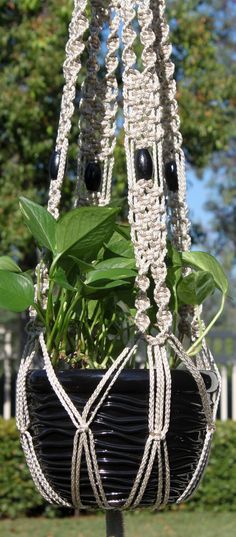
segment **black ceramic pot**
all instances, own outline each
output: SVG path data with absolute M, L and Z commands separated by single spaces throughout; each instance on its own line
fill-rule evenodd
M 148 432 L 148 412 L 149 374 L 147 370 L 124 370 L 113 386 L 110 393 L 100 408 L 91 427 L 94 434 L 98 463 L 107 500 L 115 508 L 120 506 L 126 501 L 139 468 Z M 67 501 L 71 502 L 71 460 L 75 428 L 50 385 L 44 370 L 33 370 L 28 374 L 27 389 L 31 424 L 30 428 L 36 453 L 46 477 L 54 489 Z M 172 390 L 170 427 L 167 438 L 171 476 L 170 503 L 174 503 L 185 489 L 191 478 L 197 465 L 202 449 L 206 431 L 206 421 L 196 383 L 188 372 L 180 370 L 172 370 Z M 58 378 L 76 407 L 81 411 L 103 375 L 103 370 L 74 370 L 57 372 Z M 85 458 L 82 458 L 80 489 L 82 503 L 89 507 L 96 507 L 96 503 L 89 480 Z M 157 462 L 155 462 L 147 487 L 140 505 L 144 507 L 154 504 L 157 490 Z M 204 371 L 202 375 L 210 397 L 216 387 L 215 375 Z

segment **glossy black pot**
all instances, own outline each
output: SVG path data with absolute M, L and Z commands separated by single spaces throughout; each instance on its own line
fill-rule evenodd
M 98 412 L 91 428 L 94 434 L 98 464 L 105 492 L 110 505 L 115 508 L 121 506 L 127 499 L 138 470 L 148 432 L 148 411 L 149 375 L 147 370 L 125 370 L 120 375 Z M 75 428 L 50 385 L 44 370 L 33 370 L 27 376 L 27 389 L 31 424 L 30 428 L 36 453 L 43 471 L 52 487 L 66 500 L 71 502 L 71 460 Z M 170 427 L 167 437 L 171 477 L 170 503 L 174 503 L 185 489 L 191 478 L 197 465 L 202 449 L 206 431 L 206 421 L 196 383 L 188 372 L 181 370 L 172 370 L 172 390 Z M 103 370 L 74 370 L 57 372 L 58 378 L 76 407 L 81 411 L 103 375 Z M 81 469 L 80 490 L 82 503 L 89 507 L 96 507 L 96 503 L 89 480 L 85 459 L 83 456 Z M 140 505 L 144 507 L 152 505 L 155 501 L 157 486 L 157 462 L 155 462 L 147 487 Z M 213 373 L 203 372 L 202 374 L 210 399 L 216 387 L 215 377 Z

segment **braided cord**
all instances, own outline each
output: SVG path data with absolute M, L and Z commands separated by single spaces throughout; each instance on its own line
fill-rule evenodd
M 104 205 L 108 204 L 110 200 L 112 176 L 114 161 L 113 153 L 116 141 L 115 133 L 116 129 L 116 123 L 118 88 L 116 73 L 118 62 L 119 36 L 118 35 L 120 20 L 119 10 L 117 6 L 118 2 L 114 0 L 110 3 L 110 10 L 103 6 L 104 0 L 92 0 L 91 4 L 92 10 L 92 18 L 90 27 L 89 50 L 89 57 L 87 65 L 87 75 L 82 88 L 82 96 L 80 106 L 80 127 L 77 184 L 78 196 L 77 205 L 83 205 L 88 203 Z M 98 161 L 102 169 L 102 180 L 99 192 L 89 192 L 84 183 L 85 163 Z M 105 77 L 99 76 L 99 68 L 98 53 L 101 46 L 99 36 L 104 24 L 109 22 L 109 33 L 107 41 L 107 51 L 105 61 Z
M 155 287 L 154 292 L 154 299 L 158 307 L 157 318 L 157 327 L 163 334 L 171 329 L 172 317 L 168 309 L 170 294 L 165 282 L 166 276 L 166 267 L 165 263 L 167 234 L 165 200 L 162 166 L 162 151 L 161 142 L 162 130 L 160 122 L 161 114 L 159 96 L 160 83 L 156 71 L 156 56 L 154 49 L 155 36 L 152 29 L 152 14 L 149 1 L 138 3 L 138 16 L 140 27 L 141 42 L 143 46 L 142 59 L 144 69 L 140 73 L 135 66 L 134 42 L 136 35 L 133 28 L 133 21 L 136 14 L 132 2 L 126 2 L 123 8 L 123 16 L 124 20 L 123 35 L 124 48 L 123 53 L 124 70 L 123 74 L 125 130 L 125 141 L 129 188 L 128 196 L 129 206 L 129 219 L 131 226 L 131 236 L 134 246 L 137 266 L 139 274 L 135 281 L 139 290 L 136 302 L 136 324 L 141 333 L 146 333 L 150 323 L 147 311 L 151 305 L 147 294 L 150 283 L 148 274 L 150 270 Z M 145 148 L 149 147 L 152 149 L 154 164 L 154 181 L 148 181 L 144 179 L 137 180 L 134 162 L 136 149 L 141 146 Z M 142 88 L 142 98 L 139 99 L 139 88 L 137 91 L 137 86 Z M 152 128 L 145 130 L 148 123 L 150 119 Z
M 71 22 L 69 28 L 69 38 L 66 47 L 66 58 L 63 66 L 63 70 L 65 81 L 62 97 L 61 106 L 56 145 L 56 150 L 60 155 L 60 162 L 58 172 L 57 179 L 51 180 L 49 191 L 48 210 L 56 219 L 59 215 L 59 206 L 61 195 L 61 189 L 65 171 L 68 148 L 69 144 L 68 137 L 70 133 L 72 116 L 74 111 L 74 101 L 76 93 L 76 83 L 81 67 L 81 56 L 85 46 L 83 40 L 84 34 L 88 27 L 88 21 L 85 14 L 87 4 L 87 0 L 74 0 L 74 7 Z
M 82 205 L 88 201 L 89 197 L 83 180 L 86 163 L 90 161 L 95 161 L 99 159 L 99 155 L 101 139 L 101 125 L 104 113 L 104 106 L 103 104 L 105 87 L 102 79 L 97 76 L 99 69 L 98 55 L 101 46 L 100 39 L 100 33 L 108 15 L 107 10 L 102 0 L 91 0 L 91 19 L 89 28 L 90 34 L 87 47 L 88 54 L 87 67 L 87 73 L 81 89 L 80 114 L 79 126 L 80 132 L 78 143 L 79 150 L 78 155 L 78 165 L 77 178 L 79 193 L 79 199 L 77 204 Z M 91 201 L 97 203 L 97 192 L 91 195 Z
M 49 193 L 47 210 L 51 213 L 54 218 L 58 219 L 59 215 L 59 208 L 61 196 L 61 191 L 63 183 L 66 165 L 69 142 L 68 138 L 71 130 L 72 118 L 74 111 L 74 101 L 76 94 L 76 83 L 81 67 L 81 56 L 85 48 L 83 37 L 88 27 L 88 21 L 85 14 L 87 5 L 87 0 L 74 0 L 74 7 L 69 28 L 69 37 L 65 48 L 66 56 L 63 66 L 64 82 L 56 143 L 55 151 L 60 155 L 57 179 L 51 179 L 49 189 Z M 35 270 L 36 278 L 40 280 L 40 292 L 43 309 L 46 309 L 47 303 L 47 295 L 49 284 L 48 270 L 42 257 Z M 31 307 L 30 315 L 33 320 L 36 316 L 35 311 Z M 37 294 L 37 285 L 35 285 L 35 294 Z
M 165 391 L 165 386 L 170 386 L 170 376 L 165 377 L 165 368 L 169 369 L 166 353 L 163 347 L 166 336 L 172 326 L 172 316 L 168 309 L 170 295 L 165 283 L 166 275 L 166 267 L 164 259 L 166 254 L 166 240 L 167 234 L 164 187 L 163 183 L 161 135 L 162 135 L 159 93 L 159 80 L 155 69 L 156 57 L 153 46 L 155 38 L 152 28 L 152 14 L 149 1 L 138 3 L 137 13 L 140 26 L 140 39 L 143 46 L 142 57 L 143 71 L 139 72 L 136 67 L 136 57 L 134 52 L 135 34 L 133 23 L 136 13 L 132 2 L 125 2 L 123 9 L 123 40 L 124 46 L 123 55 L 124 69 L 123 74 L 125 130 L 125 142 L 129 188 L 128 192 L 129 212 L 129 221 L 131 225 L 131 236 L 134 248 L 138 273 L 136 284 L 138 291 L 135 303 L 136 309 L 136 325 L 138 329 L 150 343 L 148 347 L 148 356 L 150 376 L 149 424 L 150 435 L 146 443 L 139 471 L 130 495 L 130 500 L 135 508 L 140 503 L 148 483 L 155 460 L 158 465 L 158 487 L 155 508 L 168 502 L 170 490 L 170 474 L 166 438 L 169 426 L 170 406 L 170 389 Z M 137 179 L 135 165 L 135 154 L 138 148 L 151 148 L 154 162 L 154 180 Z M 160 345 L 152 346 L 154 338 L 146 334 L 151 324 L 148 312 L 150 305 L 148 290 L 150 286 L 150 275 L 154 283 L 154 299 L 157 305 L 157 326 L 162 338 Z M 164 452 L 163 458 L 162 443 Z M 152 442 L 153 437 L 156 441 Z
M 162 105 L 163 115 L 163 156 L 164 166 L 172 161 L 176 163 L 176 167 L 178 180 L 178 190 L 175 192 L 166 188 L 166 194 L 167 211 L 169 214 L 169 220 L 170 232 L 173 244 L 177 250 L 183 251 L 187 251 L 191 248 L 190 227 L 186 197 L 185 157 L 182 148 L 182 137 L 180 131 L 180 121 L 176 96 L 176 83 L 174 77 L 174 72 L 175 68 L 171 58 L 172 48 L 170 42 L 170 30 L 165 16 L 166 4 L 165 0 L 156 1 L 152 0 L 152 5 L 155 23 L 154 27 L 155 33 L 156 67 L 160 77 L 160 101 Z M 191 342 L 192 341 L 194 330 L 192 323 L 194 316 L 194 308 L 191 306 L 183 306 L 179 312 L 180 318 L 178 327 L 179 331 L 179 336 L 182 340 L 185 334 Z M 189 269 L 184 269 L 184 274 L 187 275 L 192 271 Z
M 180 131 L 180 122 L 178 109 L 178 105 L 176 99 L 176 83 L 174 77 L 174 73 L 175 67 L 171 59 L 172 47 L 170 43 L 170 30 L 165 16 L 166 6 L 165 0 L 156 1 L 152 0 L 152 5 L 154 17 L 154 21 L 153 26 L 155 33 L 156 66 L 160 79 L 160 99 L 162 106 L 162 123 L 164 131 L 163 144 L 163 155 L 164 163 L 174 160 L 176 162 L 178 179 L 178 192 L 176 193 L 169 191 L 167 199 L 171 213 L 171 221 L 173 242 L 177 249 L 184 251 L 189 250 L 191 243 L 189 232 L 189 227 L 188 212 L 186 202 L 185 160 L 182 148 L 182 137 Z

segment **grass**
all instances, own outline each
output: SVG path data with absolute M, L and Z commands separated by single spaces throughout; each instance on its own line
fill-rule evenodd
M 179 511 L 153 514 L 146 512 L 129 513 L 125 514 L 125 525 L 127 537 L 232 537 L 235 531 L 236 513 L 224 513 L 202 512 L 186 513 Z M 48 519 L 44 518 L 21 518 L 14 520 L 4 520 L 0 521 L 0 533 L 1 537 L 97 537 L 105 537 L 105 527 L 104 516 L 100 514 L 96 515 L 83 516 L 76 518 Z

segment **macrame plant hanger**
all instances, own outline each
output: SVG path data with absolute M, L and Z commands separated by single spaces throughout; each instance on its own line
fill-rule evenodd
M 172 317 L 169 307 L 170 293 L 166 285 L 167 232 L 177 250 L 185 251 L 190 248 L 189 223 L 187 214 L 184 154 L 181 147 L 182 141 L 180 132 L 173 64 L 170 58 L 169 28 L 165 19 L 165 0 L 109 0 L 90 0 L 90 25 L 86 16 L 87 0 L 75 0 L 70 26 L 63 71 L 65 80 L 55 151 L 53 155 L 54 169 L 50 183 L 48 211 L 58 219 L 61 192 L 65 171 L 77 81 L 81 66 L 81 56 L 87 46 L 87 73 L 81 89 L 78 170 L 75 206 L 89 204 L 108 205 L 110 200 L 116 131 L 118 87 L 116 76 L 120 39 L 122 43 L 123 81 L 123 106 L 128 185 L 129 218 L 138 274 L 137 278 L 136 319 L 137 335 L 135 343 L 128 345 L 106 372 L 80 414 L 60 383 L 50 361 L 42 331 L 32 321 L 27 345 L 21 362 L 17 384 L 17 422 L 26 459 L 36 486 L 47 501 L 63 506 L 84 508 L 80 495 L 80 470 L 82 454 L 85 454 L 90 483 L 99 508 L 107 510 L 107 536 L 123 536 L 121 515 L 108 503 L 98 465 L 92 426 L 94 418 L 121 372 L 135 354 L 140 340 L 146 342 L 149 377 L 149 390 L 148 435 L 137 475 L 127 499 L 120 510 L 138 507 L 145 492 L 155 459 L 158 464 L 158 484 L 154 510 L 168 504 L 170 489 L 170 471 L 166 437 L 170 425 L 171 377 L 168 357 L 171 349 L 194 378 L 197 385 L 207 423 L 204 444 L 198 464 L 188 485 L 177 501 L 178 504 L 190 496 L 197 485 L 208 457 L 220 393 L 220 377 L 212 356 L 204 341 L 200 352 L 194 357 L 189 357 L 181 343 L 186 336 L 193 343 L 198 337 L 197 313 L 189 307 L 182 308 L 178 339 L 172 332 Z M 71 504 L 64 500 L 49 483 L 39 463 L 29 429 L 30 423 L 26 385 L 26 379 L 39 346 L 43 356 L 43 364 L 52 388 L 69 416 L 75 429 L 71 473 Z M 209 398 L 200 369 L 215 371 L 219 385 L 212 404 Z M 99 67 L 100 33 L 105 25 L 109 25 L 104 77 L 98 76 Z M 154 285 L 153 296 L 157 306 L 156 332 L 150 329 L 148 290 L 151 278 Z M 135 44 L 138 32 L 142 48 L 141 60 L 142 68 L 138 70 Z M 41 263 L 41 284 L 46 298 L 48 281 L 46 268 Z M 137 164 L 142 158 L 146 159 L 146 175 L 144 178 Z M 88 177 L 91 170 L 95 183 L 91 186 Z M 88 32 L 89 36 L 85 44 L 84 37 Z

